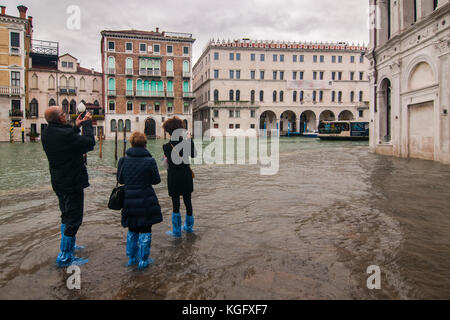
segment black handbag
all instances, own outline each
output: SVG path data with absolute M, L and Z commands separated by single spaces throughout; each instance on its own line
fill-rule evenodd
M 109 196 L 108 208 L 112 210 L 119 210 L 123 209 L 124 199 L 124 185 L 119 185 L 119 181 L 117 180 L 116 186 L 112 191 L 110 197 Z M 123 167 L 123 165 L 119 174 L 119 178 L 122 171 Z

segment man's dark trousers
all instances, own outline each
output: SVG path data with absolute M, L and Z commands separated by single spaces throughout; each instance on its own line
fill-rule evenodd
M 61 212 L 61 216 L 62 222 L 65 226 L 64 235 L 70 237 L 75 237 L 79 228 L 82 224 L 84 207 L 84 190 L 82 189 L 75 192 L 68 193 L 64 193 L 58 192 L 57 195 Z

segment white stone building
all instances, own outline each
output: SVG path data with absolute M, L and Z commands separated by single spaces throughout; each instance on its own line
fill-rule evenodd
M 371 138 L 370 147 L 372 151 L 381 154 L 402 157 L 421 158 L 450 164 L 450 118 L 448 114 L 450 95 L 450 27 L 450 0 L 444 0 L 381 0 L 370 0 L 372 11 L 373 27 L 371 33 L 370 73 L 371 83 L 371 108 L 370 112 L 371 124 Z
M 247 39 L 233 41 L 223 42 L 211 40 L 193 68 L 193 77 L 195 100 L 193 111 L 195 121 L 203 121 L 203 131 L 214 128 L 220 130 L 225 135 L 227 129 L 278 129 L 281 136 L 290 132 L 304 132 L 316 130 L 320 120 L 354 120 L 369 121 L 369 102 L 368 60 L 364 57 L 367 51 L 365 46 L 345 43 L 305 43 L 266 41 L 254 41 Z

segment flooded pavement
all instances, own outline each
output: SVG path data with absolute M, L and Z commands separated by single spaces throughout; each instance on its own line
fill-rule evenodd
M 164 222 L 154 226 L 151 256 L 156 262 L 145 271 L 125 267 L 127 260 L 125 253 L 126 230 L 120 226 L 120 213 L 106 209 L 107 200 L 115 181 L 114 173 L 113 144 L 109 142 L 104 145 L 104 160 L 98 159 L 98 146 L 88 157 L 91 186 L 86 190 L 84 222 L 77 236 L 77 242 L 88 247 L 78 256 L 89 258 L 89 263 L 81 267 L 81 290 L 68 290 L 66 269 L 56 269 L 55 262 L 60 242 L 60 223 L 57 199 L 50 186 L 47 161 L 40 144 L 0 144 L 0 299 L 417 299 L 450 299 L 450 167 L 428 161 L 392 158 L 370 154 L 366 142 L 322 142 L 316 139 L 282 138 L 280 146 L 280 170 L 276 176 L 261 176 L 259 165 L 203 165 L 194 167 L 196 177 L 193 198 L 196 232 L 175 241 L 164 234 L 170 228 L 171 202 L 166 189 L 166 171 L 161 169 L 163 183 L 155 187 L 163 210 Z M 367 269 L 372 264 L 381 268 L 381 290 L 367 290 Z M 162 141 L 150 141 L 149 150 L 160 163 Z

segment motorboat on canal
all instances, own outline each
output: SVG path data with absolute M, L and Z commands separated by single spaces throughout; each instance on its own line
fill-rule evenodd
M 369 140 L 369 122 L 347 121 L 324 121 L 319 123 L 319 132 L 318 137 L 322 140 Z

